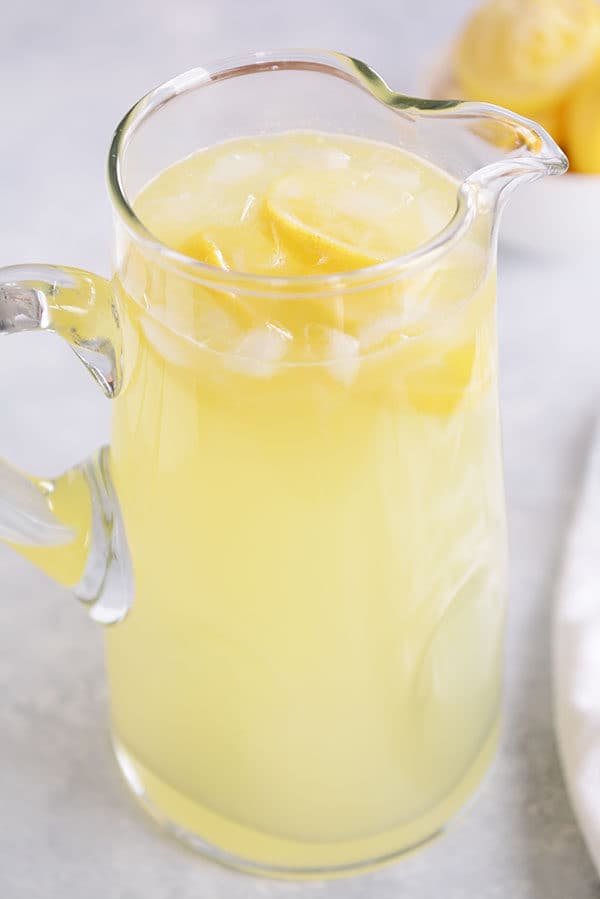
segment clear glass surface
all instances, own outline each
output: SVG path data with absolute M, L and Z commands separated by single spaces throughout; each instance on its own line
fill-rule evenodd
M 111 361 L 114 420 L 110 457 L 112 509 L 123 619 L 105 632 L 116 755 L 127 782 L 149 811 L 177 836 L 216 859 L 248 870 L 286 876 L 338 874 L 383 863 L 435 836 L 476 788 L 494 752 L 499 725 L 506 576 L 504 511 L 497 389 L 495 262 L 498 217 L 505 197 L 519 183 L 565 170 L 565 158 L 543 129 L 498 107 L 457 101 L 424 101 L 396 94 L 366 65 L 334 53 L 302 51 L 249 55 L 182 75 L 152 92 L 128 113 L 116 132 L 109 160 L 109 183 L 115 210 L 115 269 L 111 304 L 117 329 L 88 366 L 97 378 Z M 278 278 L 214 268 L 162 243 L 134 210 L 140 191 L 172 165 L 220 141 L 289 131 L 323 132 L 385 142 L 433 164 L 456 181 L 456 210 L 444 227 L 411 253 L 349 272 Z M 13 322 L 42 327 L 35 300 L 52 294 L 40 273 L 8 281 L 0 300 Z

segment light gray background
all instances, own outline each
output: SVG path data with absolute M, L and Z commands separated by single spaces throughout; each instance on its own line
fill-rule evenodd
M 0 891 L 1 899 L 235 899 L 265 897 L 420 899 L 586 899 L 600 896 L 600 888 L 575 825 L 561 779 L 552 730 L 549 657 L 549 618 L 558 561 L 592 421 L 600 407 L 598 272 L 590 258 L 575 264 L 503 257 L 500 294 L 505 442 L 512 557 L 512 609 L 509 638 L 505 737 L 498 764 L 476 802 L 440 843 L 390 869 L 348 881 L 312 885 L 266 883 L 219 869 L 165 839 L 131 801 L 122 786 L 108 744 L 100 633 L 63 590 L 0 547 Z M 23 261 L 54 261 L 109 272 L 110 213 L 103 180 L 104 159 L 113 126 L 133 101 L 155 83 L 205 60 L 251 47 L 315 45 L 343 49 L 375 65 L 398 89 L 413 90 L 418 72 L 448 39 L 472 3 L 467 0 L 167 0 L 127 0 L 92 3 L 63 0 L 2 0 L 0 24 L 0 265 Z M 109 407 L 67 349 L 51 336 L 32 335 L 0 341 L 0 454 L 40 474 L 56 474 L 107 439 Z

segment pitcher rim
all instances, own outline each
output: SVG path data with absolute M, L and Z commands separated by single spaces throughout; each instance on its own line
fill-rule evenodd
M 141 125 L 164 106 L 178 97 L 219 81 L 260 72 L 297 69 L 322 72 L 352 83 L 409 120 L 420 114 L 441 115 L 467 107 L 472 115 L 481 114 L 493 117 L 506 111 L 491 104 L 458 100 L 437 100 L 417 98 L 393 92 L 374 70 L 361 61 L 334 51 L 322 50 L 288 49 L 284 50 L 252 51 L 215 61 L 205 66 L 193 68 L 168 80 L 146 93 L 125 115 L 116 128 L 110 148 L 107 171 L 109 191 L 113 206 L 123 224 L 132 237 L 147 250 L 159 257 L 161 265 L 188 279 L 212 286 L 234 287 L 238 291 L 254 294 L 277 291 L 287 296 L 347 291 L 385 285 L 438 259 L 460 240 L 472 223 L 477 213 L 476 189 L 469 178 L 457 184 L 457 204 L 453 215 L 442 229 L 412 251 L 372 265 L 337 273 L 285 276 L 264 275 L 220 269 L 173 249 L 156 237 L 136 214 L 128 197 L 124 181 L 123 162 L 128 145 Z M 529 121 L 511 113 L 511 118 L 529 126 Z

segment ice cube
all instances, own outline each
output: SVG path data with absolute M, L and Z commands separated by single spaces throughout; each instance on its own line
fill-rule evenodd
M 178 367 L 187 368 L 195 366 L 195 357 L 199 348 L 190 340 L 171 330 L 151 316 L 143 316 L 140 320 L 144 334 L 148 342 L 158 353 L 163 360 Z
M 210 181 L 228 184 L 234 183 L 257 174 L 261 171 L 264 165 L 264 160 L 261 154 L 252 152 L 232 153 L 223 155 L 216 159 L 208 174 L 208 178 Z
M 200 301 L 194 311 L 194 317 L 193 330 L 190 336 L 196 341 L 220 349 L 224 349 L 231 345 L 239 337 L 240 329 L 235 320 L 221 307 L 217 304 L 204 301 Z
M 400 337 L 403 329 L 406 325 L 406 316 L 400 313 L 387 313 L 372 320 L 362 327 L 359 332 L 358 337 L 359 344 L 363 349 L 370 350 L 385 342 L 387 338 L 395 334 Z
M 358 339 L 338 329 L 316 323 L 311 323 L 305 327 L 305 335 L 309 344 L 311 360 L 320 363 L 326 368 L 327 372 L 337 380 L 347 385 L 351 384 L 355 378 L 360 364 L 359 354 L 360 346 Z
M 396 188 L 403 189 L 413 195 L 418 191 L 421 183 L 421 173 L 415 170 L 391 167 L 386 167 L 379 169 L 378 174 L 381 179 L 387 181 Z
M 431 238 L 445 227 L 449 220 L 449 216 L 444 209 L 439 196 L 435 190 L 430 189 L 420 194 L 418 202 L 425 233 L 427 239 Z
M 349 166 L 351 159 L 350 155 L 342 150 L 337 148 L 331 148 L 323 152 L 323 163 L 326 168 L 331 169 L 339 169 L 346 168 Z
M 362 190 L 357 190 L 354 184 L 348 188 L 342 188 L 336 193 L 334 201 L 337 213 L 359 220 L 365 224 L 372 221 L 383 221 L 390 213 L 389 198 L 385 192 Z
M 231 354 L 225 356 L 224 360 L 227 367 L 240 373 L 262 378 L 270 377 L 275 371 L 291 345 L 292 335 L 285 329 L 274 323 L 269 322 L 264 326 L 252 329 L 243 336 Z
M 359 356 L 360 344 L 358 339 L 337 329 L 327 329 L 328 358 L 327 365 L 327 370 L 335 379 L 348 386 L 355 380 L 360 366 L 360 360 Z
M 173 245 L 189 237 L 190 223 L 196 220 L 201 201 L 197 194 L 187 191 L 175 193 L 168 197 L 154 197 L 144 198 L 144 202 L 138 211 L 141 219 L 148 228 L 166 243 Z
M 198 361 L 198 353 L 208 347 L 220 351 L 224 351 L 231 347 L 239 337 L 240 329 L 232 317 L 216 303 L 202 301 L 192 309 L 188 310 L 188 315 L 177 314 L 176 310 L 154 308 L 151 313 L 140 320 L 147 339 L 165 360 L 180 367 L 193 367 Z

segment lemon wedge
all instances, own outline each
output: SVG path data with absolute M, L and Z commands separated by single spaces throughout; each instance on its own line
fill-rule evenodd
M 200 233 L 195 234 L 181 245 L 180 252 L 188 256 L 225 271 L 229 270 L 230 266 L 225 257 L 222 248 L 213 237 Z
M 414 190 L 418 188 L 417 173 L 376 171 L 367 173 L 344 169 L 337 171 L 300 170 L 276 180 L 265 197 L 265 214 L 285 254 L 295 260 L 305 272 L 325 273 L 342 272 L 376 264 L 412 251 L 442 228 L 451 218 L 456 202 L 456 193 L 452 190 L 430 192 L 431 198 L 420 197 L 420 202 L 415 202 Z
M 456 49 L 455 60 L 456 76 L 463 94 L 472 99 L 486 100 L 510 107 L 523 114 L 534 118 L 538 116 L 550 124 L 557 114 L 557 108 L 575 83 L 594 62 L 600 52 L 600 7 L 595 0 L 492 0 L 476 11 L 468 23 Z
M 309 178 L 304 172 L 298 172 L 278 180 L 267 196 L 265 211 L 281 244 L 302 264 L 310 268 L 318 266 L 321 271 L 345 271 L 376 264 L 387 258 L 381 247 L 371 245 L 368 249 L 363 243 L 366 216 L 342 216 L 337 208 L 355 192 L 352 181 L 340 184 L 340 178 L 313 173 Z

